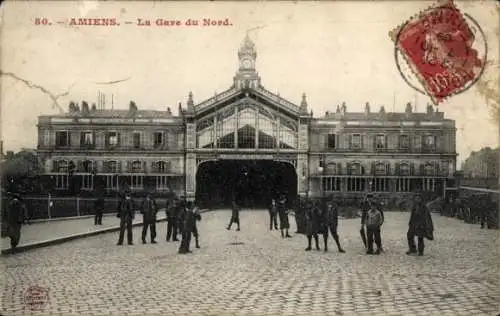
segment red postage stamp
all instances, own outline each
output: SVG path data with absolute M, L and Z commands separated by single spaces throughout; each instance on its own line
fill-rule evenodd
M 411 70 L 436 105 L 454 94 L 459 93 L 475 82 L 480 75 L 485 65 L 485 58 L 481 58 L 474 46 L 475 38 L 475 29 L 471 29 L 463 15 L 453 2 L 449 0 L 440 2 L 419 13 L 402 25 L 390 32 L 390 36 L 395 43 L 397 48 L 408 64 Z
M 31 286 L 24 292 L 24 301 L 26 305 L 30 310 L 39 311 L 44 309 L 47 305 L 49 301 L 49 292 L 46 288 L 39 286 Z

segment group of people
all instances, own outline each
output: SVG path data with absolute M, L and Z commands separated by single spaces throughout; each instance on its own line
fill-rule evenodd
M 441 215 L 456 218 L 470 224 L 480 224 L 482 229 L 486 228 L 491 229 L 498 228 L 498 217 L 499 213 L 497 204 L 491 200 L 490 196 L 483 194 L 473 195 L 465 199 L 457 197 L 455 198 L 451 197 L 446 201 L 444 203 L 441 208 Z
M 199 240 L 199 235 L 197 227 L 197 221 L 201 221 L 201 216 L 199 208 L 192 203 L 180 200 L 176 198 L 173 198 L 168 201 L 166 209 L 167 227 L 166 242 L 177 241 L 180 233 L 181 241 L 178 252 L 182 254 L 193 252 L 190 249 L 191 239 L 193 235 L 195 238 L 195 247 L 200 249 Z M 129 245 L 133 245 L 133 240 L 132 223 L 134 219 L 136 207 L 132 197 L 131 191 L 125 189 L 118 205 L 117 217 L 120 218 L 120 231 L 117 245 L 122 245 L 124 240 L 125 230 L 127 231 L 127 241 Z M 154 198 L 148 193 L 142 201 L 140 205 L 140 212 L 143 216 L 142 241 L 143 245 L 147 243 L 147 234 L 149 229 L 150 235 L 150 241 L 153 245 L 157 243 L 156 238 L 157 237 L 156 228 L 158 206 Z

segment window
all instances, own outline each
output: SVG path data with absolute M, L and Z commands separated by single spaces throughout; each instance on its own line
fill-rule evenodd
M 353 134 L 351 140 L 351 148 L 354 149 L 360 149 L 361 147 L 361 135 L 359 134 Z
M 436 184 L 436 180 L 435 179 L 427 178 L 429 179 L 424 179 L 423 184 L 423 190 L 426 191 L 431 191 L 431 192 L 435 191 Z
M 108 132 L 106 136 L 106 143 L 108 147 L 113 147 L 118 146 L 119 142 L 119 134 L 116 132 Z
M 373 187 L 375 192 L 388 192 L 389 190 L 389 179 L 385 178 L 375 178 L 373 181 Z
M 89 173 L 93 172 L 94 168 L 94 164 L 93 162 L 89 160 L 86 160 L 81 163 L 81 172 Z
M 319 168 L 324 168 L 325 166 L 325 159 L 322 155 L 319 159 Z
M 81 132 L 80 143 L 81 146 L 84 147 L 89 147 L 93 145 L 93 133 L 91 132 L 85 131 L 87 132 Z
M 92 175 L 82 175 L 82 189 L 87 190 L 92 190 L 94 187 L 94 176 Z
M 135 173 L 139 173 L 143 171 L 142 168 L 142 162 L 140 161 L 133 161 L 131 164 L 131 168 L 130 172 Z
M 152 163 L 152 169 L 157 173 L 168 173 L 170 170 L 170 163 L 165 161 L 158 161 Z
M 436 137 L 432 135 L 425 135 L 423 141 L 423 147 L 427 149 L 434 149 L 436 146 Z
M 433 165 L 427 164 L 424 168 L 424 175 L 429 176 L 435 175 L 435 171 L 436 169 Z
M 130 184 L 131 182 L 130 188 L 133 190 L 138 190 L 143 188 L 143 176 L 132 175 Z
M 297 146 L 297 126 L 295 126 L 293 122 L 285 120 L 281 118 L 280 117 L 279 138 L 279 148 L 287 149 L 296 148 Z
M 340 178 L 334 177 L 326 177 L 322 179 L 322 187 L 324 192 L 335 191 L 340 191 Z
M 156 190 L 159 191 L 168 191 L 169 189 L 169 184 L 168 177 L 166 176 L 157 176 L 156 179 Z
M 403 179 L 404 178 L 401 178 L 397 179 L 396 187 L 396 191 L 399 192 L 410 192 L 410 180 L 409 178 Z
M 353 163 L 349 165 L 349 169 L 348 170 L 350 175 L 361 175 L 363 174 L 363 170 L 362 166 L 358 163 Z
M 55 161 L 54 166 L 54 172 L 64 173 L 68 173 L 69 169 L 68 166 L 68 162 L 65 160 L 58 160 L 60 161 Z
M 56 189 L 68 189 L 69 187 L 69 176 L 67 175 L 56 175 Z
M 402 149 L 409 149 L 409 136 L 407 135 L 400 135 L 399 138 L 399 148 Z
M 141 134 L 138 132 L 134 132 L 133 135 L 133 146 L 135 149 L 139 149 L 141 145 Z
M 119 173 L 119 169 L 118 162 L 116 161 L 108 161 L 106 165 L 107 165 L 106 172 L 113 173 Z
M 155 132 L 154 135 L 154 147 L 157 148 L 162 146 L 163 145 L 164 145 L 164 136 L 162 132 Z
M 70 146 L 70 133 L 67 131 L 56 131 L 56 146 L 59 147 L 66 147 Z
M 259 113 L 258 122 L 259 131 L 258 148 L 274 148 L 276 145 L 277 127 L 272 117 L 267 113 Z
M 365 190 L 366 183 L 366 179 L 364 178 L 347 178 L 347 190 L 350 192 L 360 192 Z
M 106 176 L 106 189 L 111 190 L 117 190 L 118 188 L 118 176 L 111 175 L 107 175 L 109 176 Z
M 327 139 L 328 141 L 327 146 L 329 149 L 333 149 L 336 148 L 336 135 L 334 134 L 328 134 L 328 138 Z
M 386 175 L 387 173 L 387 165 L 382 163 L 377 163 L 375 167 L 375 175 Z
M 337 174 L 337 164 L 335 163 L 328 163 L 326 169 L 327 173 L 330 174 Z
M 235 144 L 235 136 L 234 132 L 236 128 L 235 110 L 233 108 L 223 113 L 221 113 L 217 119 L 217 126 L 216 133 L 217 141 L 219 148 L 234 148 Z
M 376 135 L 375 144 L 375 148 L 378 149 L 385 149 L 386 147 L 386 139 L 385 135 Z
M 404 163 L 405 164 L 401 164 L 399 170 L 400 168 L 399 172 L 401 176 L 409 176 L 410 174 L 410 166 L 408 164 Z

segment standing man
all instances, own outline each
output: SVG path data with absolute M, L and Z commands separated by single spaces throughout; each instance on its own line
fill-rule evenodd
M 10 238 L 11 248 L 14 249 L 16 248 L 20 241 L 21 227 L 27 218 L 27 209 L 25 205 L 22 201 L 20 194 L 14 193 L 8 207 L 6 223 L 7 223 L 8 235 Z
M 172 237 L 172 241 L 178 241 L 177 235 L 178 229 L 178 216 L 180 208 L 180 203 L 176 198 L 172 198 L 168 203 L 166 213 L 167 211 L 167 231 L 166 240 L 168 243 Z
M 238 205 L 236 203 L 234 199 L 232 202 L 232 214 L 227 230 L 230 230 L 233 223 L 236 223 L 237 225 L 237 231 L 240 231 L 240 225 L 239 214 L 240 210 Z
M 124 237 L 125 229 L 127 230 L 127 240 L 129 245 L 133 245 L 132 223 L 135 216 L 135 208 L 130 191 L 126 190 L 124 193 L 124 197 L 120 203 L 120 210 L 117 215 L 120 219 L 120 229 L 119 240 L 117 245 L 122 245 Z
M 278 212 L 280 220 L 280 224 L 281 236 L 283 238 L 290 238 L 289 231 L 290 226 L 289 223 L 288 212 L 286 202 L 286 198 L 283 196 L 279 202 L 278 208 Z M 285 231 L 286 233 L 283 232 Z
M 338 207 L 331 202 L 330 201 L 327 205 L 327 221 L 326 234 L 328 237 L 328 230 L 329 230 L 338 247 L 338 251 L 341 253 L 345 253 L 340 244 L 339 237 L 337 232 L 338 226 Z M 325 242 L 325 251 L 327 251 L 326 244 Z
M 324 240 L 325 251 L 327 251 L 327 243 L 328 233 L 325 220 L 324 222 L 324 215 L 318 204 L 319 203 L 310 203 L 306 214 L 307 222 L 307 232 L 308 246 L 305 251 L 310 251 L 312 248 L 312 236 L 315 240 L 316 250 L 320 250 L 318 234 L 323 234 Z
M 367 254 L 374 254 L 373 249 L 373 245 L 374 241 L 377 246 L 377 250 L 376 250 L 375 254 L 380 254 L 381 250 L 381 240 L 380 227 L 383 223 L 383 217 L 380 210 L 373 204 L 371 204 L 369 209 L 365 216 L 365 220 L 367 235 Z
M 194 230 L 194 225 L 195 219 L 194 214 L 191 209 L 192 207 L 191 201 L 184 204 L 185 206 L 179 215 L 179 221 L 182 233 L 182 238 L 181 243 L 179 249 L 179 254 L 184 254 L 193 252 L 190 249 L 191 236 Z
M 147 193 L 146 197 L 143 201 L 141 207 L 141 212 L 143 215 L 142 244 L 146 244 L 146 235 L 149 226 L 150 231 L 150 235 L 151 243 L 154 244 L 157 242 L 155 241 L 156 235 L 156 224 L 157 206 L 155 200 L 152 198 L 150 193 Z
M 361 220 L 361 225 L 360 234 L 361 236 L 366 249 L 368 248 L 368 244 L 367 239 L 365 228 L 366 224 L 366 219 L 368 211 L 372 208 L 376 208 L 379 212 L 381 214 L 382 220 L 382 224 L 384 221 L 384 214 L 380 204 L 375 202 L 372 195 L 368 194 L 365 199 L 362 203 L 361 208 L 362 213 Z M 378 250 L 383 253 L 383 249 L 381 243 Z M 380 243 L 382 242 L 380 238 Z
M 409 255 L 417 253 L 417 249 L 414 238 L 417 236 L 418 242 L 418 255 L 422 256 L 424 252 L 424 238 L 431 240 L 433 240 L 433 224 L 430 212 L 424 203 L 423 203 L 420 195 L 416 195 L 416 202 L 412 209 L 409 224 L 409 229 L 407 233 L 407 237 L 409 249 L 407 253 Z
M 195 246 L 196 248 L 200 248 L 199 243 L 199 233 L 197 227 L 197 221 L 201 221 L 201 217 L 200 210 L 198 206 L 195 206 L 192 211 L 193 213 L 194 220 L 193 223 L 193 235 L 195 238 Z
M 105 202 L 103 193 L 101 192 L 103 191 L 99 191 L 98 196 L 94 204 L 95 213 L 94 222 L 95 225 L 102 225 L 102 220 L 104 209 Z
M 273 225 L 276 231 L 277 229 L 278 231 L 277 219 L 278 207 L 277 209 L 276 200 L 272 198 L 271 205 L 269 208 L 270 222 L 270 230 L 273 230 Z

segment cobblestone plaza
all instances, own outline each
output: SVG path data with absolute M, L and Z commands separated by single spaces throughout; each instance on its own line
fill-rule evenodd
M 434 214 L 435 241 L 426 243 L 426 252 L 423 257 L 407 256 L 406 233 L 409 213 L 387 213 L 382 235 L 385 252 L 378 256 L 366 256 L 359 235 L 359 219 L 340 219 L 339 232 L 345 254 L 337 253 L 332 238 L 329 252 L 305 252 L 306 239 L 302 234 L 283 240 L 277 231 L 268 231 L 268 213 L 264 211 L 243 211 L 241 213 L 242 230 L 238 232 L 225 230 L 231 211 L 217 211 L 205 213 L 199 225 L 202 247 L 187 255 L 177 255 L 178 243 L 165 243 L 166 223 L 158 223 L 159 244 L 140 244 L 140 228 L 134 229 L 134 246 L 116 246 L 117 233 L 111 233 L 13 255 L 2 257 L 2 315 L 268 315 L 498 315 L 500 298 L 498 278 L 498 232 L 494 230 L 481 230 L 478 225 L 472 225 Z M 24 298 L 26 290 L 32 286 L 39 286 L 49 290 L 49 301 L 42 311 L 29 311 Z

